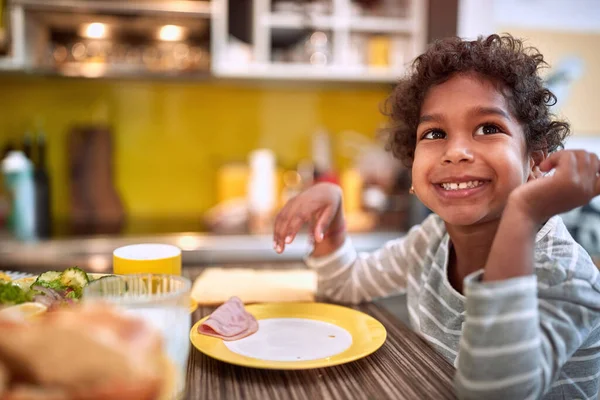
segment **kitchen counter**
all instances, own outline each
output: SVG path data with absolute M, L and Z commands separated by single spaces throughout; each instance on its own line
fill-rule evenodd
M 162 243 L 176 245 L 182 249 L 182 262 L 184 268 L 191 265 L 202 266 L 213 264 L 225 265 L 230 264 L 283 263 L 300 262 L 310 249 L 307 234 L 299 234 L 293 244 L 287 246 L 284 254 L 278 254 L 273 250 L 272 235 L 216 235 L 196 233 L 179 233 L 163 235 L 104 236 L 56 239 L 31 243 L 25 243 L 10 239 L 0 240 L 0 270 L 12 270 L 36 273 L 52 269 L 62 270 L 70 266 L 78 266 L 90 272 L 110 272 L 112 268 L 112 252 L 117 248 L 128 244 L 145 243 Z M 358 251 L 372 251 L 382 246 L 385 242 L 403 236 L 400 232 L 351 233 L 352 240 Z

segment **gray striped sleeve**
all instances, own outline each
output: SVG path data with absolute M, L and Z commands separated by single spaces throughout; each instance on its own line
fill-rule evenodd
M 580 259 L 566 258 L 554 259 L 538 254 L 536 258 L 536 275 L 493 282 L 480 282 L 482 271 L 465 278 L 466 318 L 460 343 L 455 384 L 460 398 L 513 399 L 538 398 L 563 384 L 571 385 L 570 390 L 575 390 L 585 397 L 596 395 L 597 387 L 597 376 L 589 376 L 593 371 L 578 370 L 578 376 L 562 377 L 566 370 L 565 365 L 600 323 L 600 294 L 596 280 L 591 275 L 597 276 L 597 271 L 587 256 Z M 569 247 L 573 255 L 577 251 L 578 245 L 572 242 Z M 586 353 L 591 362 L 596 357 Z M 590 352 L 598 354 L 598 347 Z
M 468 399 L 512 399 L 539 398 L 534 394 L 541 393 L 547 384 L 544 380 L 539 361 L 541 348 L 537 307 L 536 279 L 534 275 L 502 281 L 479 283 L 481 272 L 465 279 L 466 317 L 460 342 L 455 385 L 459 398 Z
M 423 258 L 427 249 L 427 244 L 423 237 L 436 234 L 437 222 L 429 217 L 422 225 L 416 225 L 403 237 L 386 243 L 382 248 L 372 253 L 357 253 L 353 247 L 351 239 L 347 238 L 344 244 L 333 253 L 323 257 L 308 257 L 304 260 L 308 266 L 317 272 L 319 294 L 337 302 L 357 304 L 361 302 L 400 293 L 405 292 L 411 261 L 415 254 Z

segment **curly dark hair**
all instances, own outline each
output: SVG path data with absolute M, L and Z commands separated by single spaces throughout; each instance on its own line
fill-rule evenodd
M 499 87 L 507 99 L 510 109 L 523 126 L 528 151 L 539 150 L 554 151 L 562 147 L 564 139 L 569 135 L 569 123 L 556 120 L 549 110 L 550 106 L 556 104 L 556 96 L 546 88 L 538 74 L 538 70 L 548 65 L 539 51 L 532 47 L 525 47 L 523 41 L 506 34 L 500 35 L 495 34 L 472 41 L 466 41 L 456 37 L 445 38 L 434 42 L 425 53 L 416 58 L 407 76 L 400 80 L 385 103 L 383 112 L 391 119 L 389 148 L 408 168 L 412 166 L 416 142 L 416 131 L 420 116 L 420 111 L 425 95 L 432 86 L 445 82 L 457 73 L 475 73 L 490 80 Z

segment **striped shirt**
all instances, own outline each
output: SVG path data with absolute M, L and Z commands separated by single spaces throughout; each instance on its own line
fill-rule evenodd
M 406 292 L 410 323 L 413 328 L 450 362 L 456 367 L 455 387 L 459 398 L 490 399 L 597 399 L 600 373 L 600 274 L 585 250 L 573 240 L 559 216 L 552 217 L 535 236 L 534 275 L 491 282 L 481 282 L 482 269 L 464 279 L 464 297 L 451 286 L 447 277 L 450 238 L 440 217 L 433 213 L 420 225 L 414 226 L 405 236 L 389 242 L 373 253 L 357 254 L 349 237 L 340 249 L 324 257 L 306 259 L 307 265 L 318 272 L 319 294 L 341 303 L 356 303 Z

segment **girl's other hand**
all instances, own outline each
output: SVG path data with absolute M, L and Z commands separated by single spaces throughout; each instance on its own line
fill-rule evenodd
M 286 244 L 292 243 L 296 235 L 304 225 L 308 225 L 316 243 L 322 242 L 328 232 L 337 232 L 343 230 L 344 222 L 342 207 L 342 192 L 340 187 L 331 183 L 319 183 L 290 199 L 277 216 L 274 225 L 274 248 L 279 253 L 283 252 Z
M 514 190 L 511 196 L 511 200 L 516 202 L 536 223 L 542 223 L 553 216 L 566 212 L 589 203 L 594 197 L 600 195 L 600 161 L 596 155 L 583 150 L 564 150 L 552 154 L 539 165 L 540 171 L 545 172 L 555 169 L 554 174 L 535 179 Z

